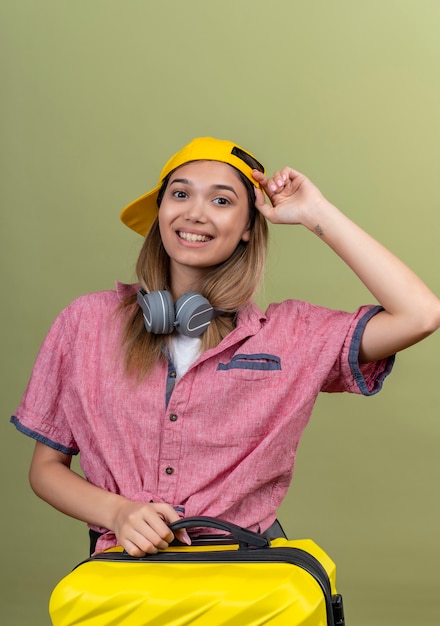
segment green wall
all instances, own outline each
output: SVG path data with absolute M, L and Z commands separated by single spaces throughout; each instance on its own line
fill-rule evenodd
M 9 626 L 48 625 L 46 605 L 52 587 L 88 550 L 85 526 L 52 510 L 31 493 L 26 476 L 33 443 L 7 423 L 26 385 L 38 347 L 54 317 L 76 295 L 112 286 L 114 279 L 130 281 L 141 240 L 118 222 L 120 208 L 154 184 L 164 159 L 193 137 L 206 134 L 232 139 L 253 151 L 271 170 L 289 164 L 309 175 L 335 204 L 396 252 L 440 294 L 438 271 L 439 196 L 440 4 L 437 0 L 291 0 L 145 1 L 137 0 L 3 0 L 0 5 L 2 163 L 0 251 L 2 272 L 1 389 L 1 621 Z M 279 515 L 290 537 L 314 537 L 337 561 L 339 587 L 345 598 L 348 626 L 399 626 L 440 624 L 438 583 L 439 539 L 439 443 L 437 358 L 439 334 L 401 355 L 382 393 L 370 399 L 342 395 L 321 397 L 299 452 L 295 480 Z M 350 310 L 372 298 L 335 256 L 309 232 L 293 227 L 274 227 L 266 286 L 259 299 L 262 303 L 291 296 Z

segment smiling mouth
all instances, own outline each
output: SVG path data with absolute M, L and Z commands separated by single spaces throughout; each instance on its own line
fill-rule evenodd
M 182 239 L 189 242 L 207 242 L 211 240 L 213 238 L 206 235 L 178 231 L 178 236 Z

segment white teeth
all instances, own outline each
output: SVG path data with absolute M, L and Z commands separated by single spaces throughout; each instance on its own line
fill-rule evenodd
M 179 237 L 189 242 L 206 242 L 210 240 L 211 238 L 207 236 L 195 234 L 194 233 L 180 232 L 179 230 Z

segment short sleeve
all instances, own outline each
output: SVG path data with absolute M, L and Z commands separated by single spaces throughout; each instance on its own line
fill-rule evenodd
M 383 309 L 379 306 L 366 306 L 360 308 L 352 317 L 339 354 L 321 390 L 325 392 L 333 392 L 348 391 L 354 393 L 359 393 L 366 396 L 374 395 L 381 390 L 384 381 L 392 370 L 395 359 L 394 355 L 378 361 L 359 365 L 359 353 L 362 336 L 366 325 L 371 318 Z
M 66 390 L 69 385 L 69 374 L 71 366 L 71 347 L 66 322 L 66 312 L 64 311 L 57 318 L 53 324 L 40 349 L 28 384 L 20 404 L 11 421 L 19 431 L 45 444 L 66 454 L 78 454 L 78 448 L 71 431 L 65 410 L 74 411 L 72 404 L 72 394 L 68 396 Z

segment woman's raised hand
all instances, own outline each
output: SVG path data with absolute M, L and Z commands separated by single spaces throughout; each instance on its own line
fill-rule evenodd
M 264 195 L 260 189 L 256 188 L 255 193 L 256 197 L 255 206 L 272 224 L 302 224 L 306 225 L 315 206 L 326 201 L 319 189 L 303 174 L 289 167 L 285 167 L 281 170 L 276 172 L 269 178 L 258 170 L 253 170 L 253 177 L 259 182 L 270 201 L 270 204 L 266 202 Z

